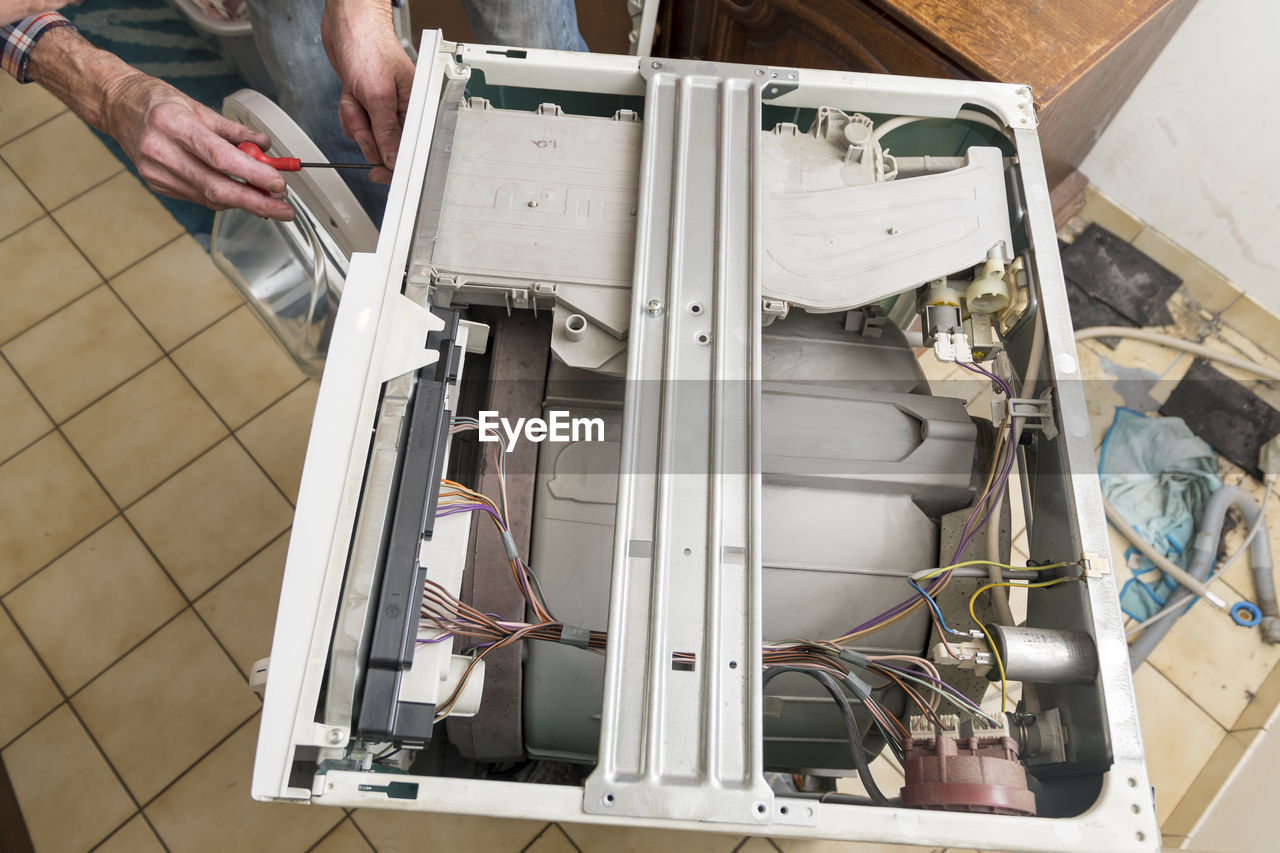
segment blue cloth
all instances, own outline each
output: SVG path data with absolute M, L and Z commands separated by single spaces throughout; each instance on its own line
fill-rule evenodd
M 365 162 L 358 145 L 344 137 L 337 113 L 342 84 L 330 65 L 321 40 L 322 0 L 247 0 L 256 44 L 269 74 L 278 89 L 278 104 L 307 134 L 331 162 Z M 464 8 L 478 42 L 524 47 L 585 51 L 587 47 L 579 32 L 574 0 L 464 0 Z M 345 181 L 376 225 L 381 224 L 389 188 L 370 181 L 365 173 L 355 170 L 341 170 Z M 415 26 L 430 27 L 431 21 L 415 22 Z
M 1102 445 L 1099 472 L 1103 495 L 1149 544 L 1176 564 L 1185 568 L 1189 558 L 1187 546 L 1193 537 L 1209 497 L 1222 486 L 1212 448 L 1193 434 L 1180 418 L 1147 417 L 1131 409 L 1119 408 Z M 1176 585 L 1144 557 L 1120 592 L 1123 611 L 1138 619 L 1145 619 L 1160 609 Z

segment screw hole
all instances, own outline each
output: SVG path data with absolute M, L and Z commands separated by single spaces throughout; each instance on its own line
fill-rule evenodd
M 789 811 L 788 807 L 784 805 L 780 807 L 780 813 L 783 815 L 787 815 Z
M 684 548 L 683 551 L 683 555 L 686 556 L 691 556 L 692 552 L 690 548 Z
M 702 303 L 698 302 L 694 302 L 689 305 L 689 311 L 693 314 L 697 315 L 702 313 L 703 309 Z
M 703 345 L 707 344 L 709 340 L 709 335 L 704 332 L 698 334 L 696 339 L 698 343 Z
M 763 815 L 766 811 L 766 807 L 764 803 L 758 803 L 755 808 L 757 813 Z
M 607 793 L 602 797 L 602 801 L 605 806 L 611 806 L 614 802 L 614 795 L 611 793 Z
M 738 665 L 737 661 L 730 661 L 728 665 L 730 669 L 736 669 Z
M 1145 834 L 1140 831 L 1136 833 L 1136 840 L 1140 842 L 1145 841 Z
M 1134 778 L 1130 778 L 1127 780 L 1129 787 L 1137 787 L 1137 780 Z
M 805 807 L 804 813 L 806 817 L 813 817 L 813 809 L 810 807 Z
M 1130 807 L 1133 814 L 1139 814 L 1141 810 L 1139 804 L 1134 804 Z

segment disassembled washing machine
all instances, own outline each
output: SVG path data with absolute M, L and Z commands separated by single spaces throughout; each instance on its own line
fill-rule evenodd
M 1029 92 L 1018 86 L 453 44 L 427 32 L 377 252 L 340 254 L 346 275 L 315 274 L 272 292 L 278 334 L 296 319 L 314 366 L 325 364 L 270 657 L 253 789 L 258 799 L 990 849 L 1135 850 L 1158 845 L 1071 328 Z M 1011 563 L 1009 484 L 1018 472 L 1032 560 Z M 325 241 L 322 217 L 281 239 L 300 258 Z M 879 754 L 900 765 L 906 782 L 886 791 L 867 764 Z M 974 415 L 958 386 L 994 389 L 996 404 Z M 916 351 L 969 381 L 928 382 Z M 236 246 L 236 219 L 223 217 L 223 254 Z M 1026 586 L 1025 613 L 1005 593 Z

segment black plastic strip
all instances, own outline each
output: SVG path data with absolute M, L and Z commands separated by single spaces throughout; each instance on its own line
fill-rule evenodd
M 390 533 L 382 571 L 356 734 L 366 737 L 388 737 L 425 743 L 430 740 L 432 715 L 398 701 L 402 673 L 412 665 L 423 584 L 428 568 L 419 564 L 421 542 L 432 537 L 450 417 L 446 404 L 447 387 L 457 379 L 461 353 L 456 341 L 459 319 L 458 311 L 433 309 L 445 322 L 443 330 L 429 334 L 426 347 L 439 351 L 439 360 L 417 372 L 401 458 Z

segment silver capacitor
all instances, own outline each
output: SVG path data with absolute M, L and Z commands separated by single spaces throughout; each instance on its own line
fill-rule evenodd
M 1097 651 L 1092 637 L 1082 632 L 1035 628 L 988 625 L 1008 680 L 1036 683 L 1075 684 L 1091 684 L 1097 675 L 1098 665 Z M 999 674 L 994 667 L 987 677 L 999 679 Z

